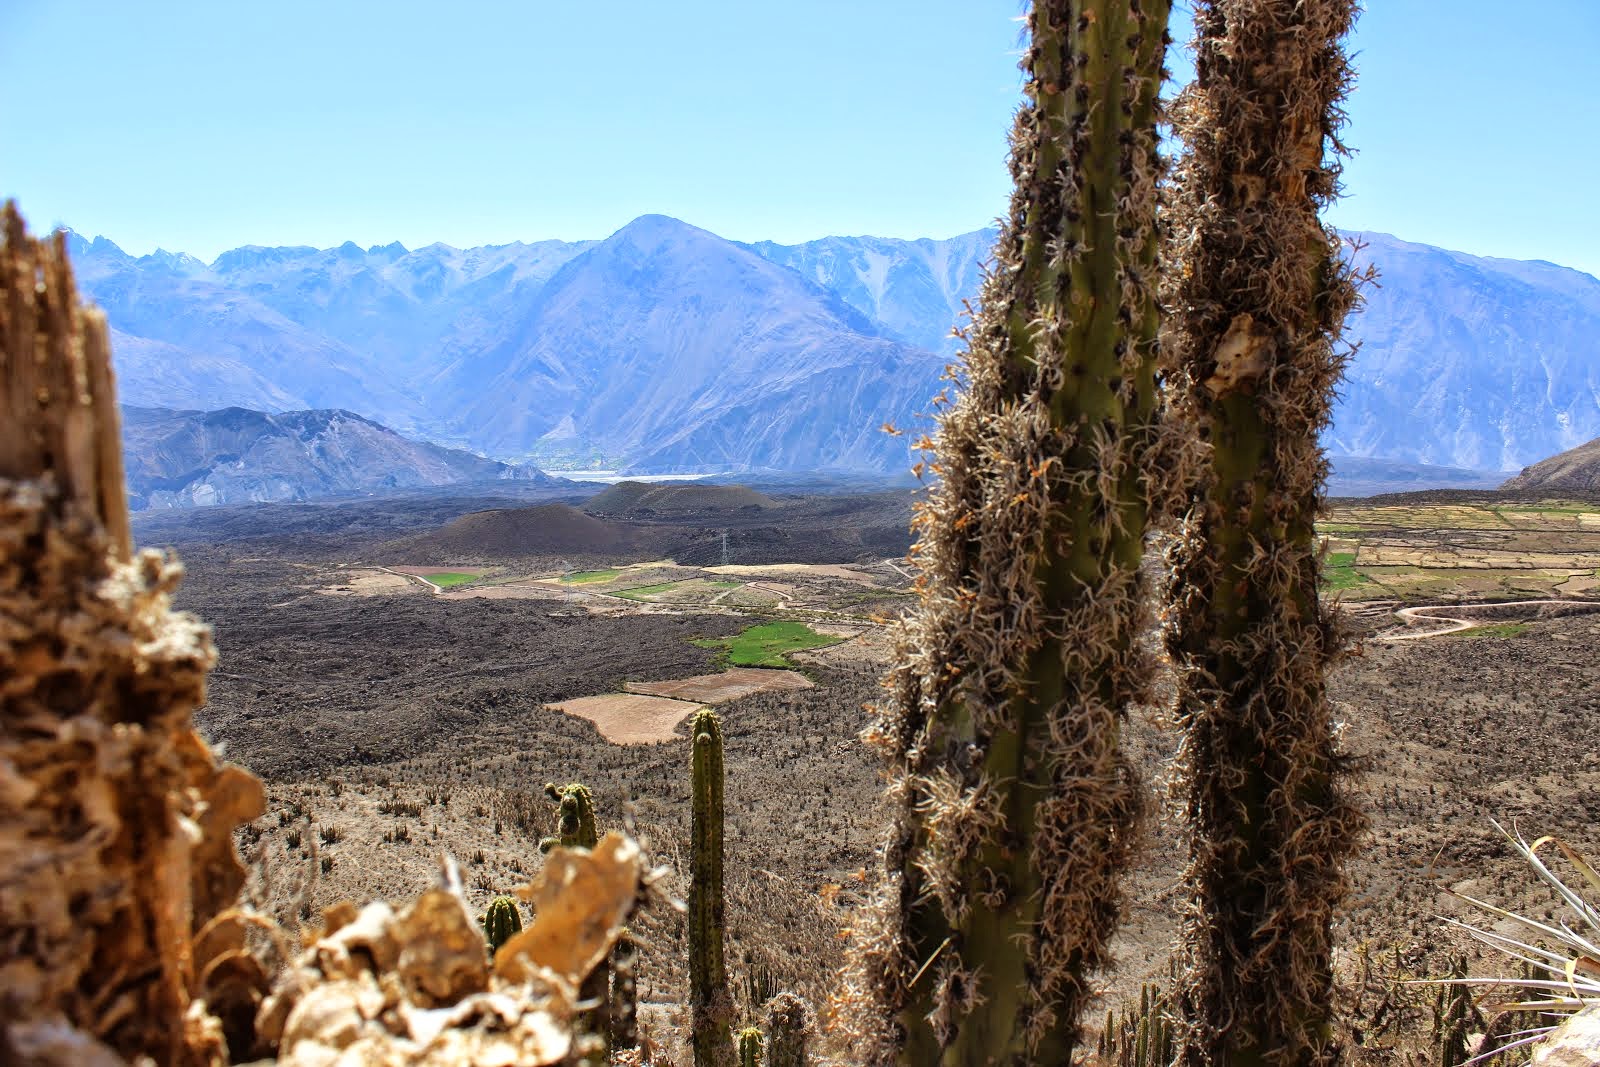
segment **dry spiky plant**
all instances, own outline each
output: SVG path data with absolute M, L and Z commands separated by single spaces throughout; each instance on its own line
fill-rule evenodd
M 1453 894 L 1495 919 L 1495 928 L 1481 927 L 1454 919 L 1445 920 L 1524 968 L 1520 975 L 1495 977 L 1453 977 L 1435 981 L 1445 987 L 1493 987 L 1518 990 L 1518 997 L 1494 1006 L 1501 1012 L 1533 1012 L 1538 1024 L 1487 1040 L 1463 1065 L 1481 1062 L 1510 1051 L 1553 1039 L 1565 1020 L 1587 1010 L 1592 1017 L 1600 1008 L 1600 911 L 1547 865 L 1538 852 L 1552 843 L 1575 869 L 1591 893 L 1600 894 L 1600 875 L 1576 849 L 1551 834 L 1531 842 L 1492 821 L 1495 827 L 1575 917 L 1575 923 L 1538 920 L 1463 894 Z
M 1347 354 L 1338 344 L 1343 322 L 1356 300 L 1356 287 L 1335 235 L 1318 217 L 1338 193 L 1340 105 L 1352 76 L 1341 44 L 1355 17 L 1355 0 L 1199 0 L 1196 79 L 1173 111 L 1186 146 L 1174 184 L 1164 363 L 1175 419 L 1198 432 L 1200 453 L 1183 528 L 1171 551 L 1167 644 L 1178 676 L 1177 718 L 1185 732 L 1181 756 L 1190 844 L 1184 969 L 1175 998 L 1183 1023 L 1181 1064 L 1319 1064 L 1331 1062 L 1331 921 L 1347 886 L 1342 867 L 1365 823 L 1346 792 L 1347 762 L 1340 754 L 1325 695 L 1325 674 L 1343 647 L 1335 617 L 1319 599 L 1320 555 L 1314 528 L 1328 468 L 1318 443 Z
M 63 239 L 31 240 L 13 203 L 0 216 L 0 651 L 0 1062 L 53 1067 L 119 1067 L 128 1063 L 209 1066 L 268 1056 L 285 1065 L 558 1065 L 590 1056 L 604 1041 L 575 1032 L 582 983 L 609 954 L 645 890 L 644 862 L 637 845 L 612 833 L 589 850 L 556 849 L 525 896 L 538 899 L 536 921 L 501 945 L 492 966 L 451 862 L 442 884 L 397 913 L 384 904 L 329 908 L 324 929 L 295 960 L 292 937 L 263 917 L 234 906 L 245 875 L 234 850 L 233 829 L 262 812 L 262 785 L 241 768 L 219 765 L 191 725 L 213 655 L 205 627 L 168 607 L 181 569 L 155 552 L 132 552 L 105 319 L 77 302 Z
M 1141 471 L 1155 440 L 1157 106 L 1168 9 L 1166 0 L 1036 0 L 1028 16 L 1025 97 L 1010 140 L 1014 196 L 967 340 L 964 390 L 940 420 L 933 469 L 939 477 L 918 517 L 919 604 L 901 629 L 886 697 L 867 736 L 889 759 L 894 822 L 873 913 L 858 924 L 848 1008 L 861 1039 L 860 1060 L 920 1064 L 1067 1063 L 1080 1039 L 1079 1021 L 1120 913 L 1119 879 L 1130 858 L 1141 804 L 1136 778 L 1118 743 L 1127 707 L 1143 698 L 1149 674 L 1136 642 L 1144 623 L 1138 570 L 1152 491 Z

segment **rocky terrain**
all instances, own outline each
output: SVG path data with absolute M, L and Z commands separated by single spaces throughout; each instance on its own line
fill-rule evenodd
M 239 408 L 199 411 L 124 406 L 122 413 L 123 442 L 130 506 L 133 510 L 255 502 L 303 501 L 344 492 L 378 491 L 509 479 L 552 485 L 556 481 L 531 466 L 506 464 L 463 451 L 415 441 L 349 411 L 326 410 L 271 413 Z
M 993 231 L 983 230 L 936 242 L 836 236 L 799 245 L 741 244 L 657 214 L 637 219 L 603 241 L 523 243 L 463 250 L 446 247 L 237 248 L 208 265 L 179 253 L 129 257 L 108 240 L 72 237 L 72 254 L 85 293 L 109 312 L 123 397 L 134 404 L 195 408 L 345 408 L 410 435 L 552 467 L 652 470 L 902 470 L 954 344 L 946 335 L 979 282 Z M 1382 278 L 1349 328 L 1358 344 L 1326 443 L 1334 455 L 1465 470 L 1474 485 L 1487 473 L 1514 470 L 1600 435 L 1600 280 L 1553 264 L 1487 259 L 1370 233 L 1348 234 Z M 1399 478 L 1367 486 L 1381 492 L 1465 483 L 1460 474 L 1433 471 L 1428 482 Z M 876 432 L 885 422 L 911 432 L 897 438 Z
M 1504 483 L 1503 488 L 1509 491 L 1544 493 L 1579 492 L 1588 493 L 1600 492 L 1600 437 L 1596 439 L 1527 467 L 1520 474 Z

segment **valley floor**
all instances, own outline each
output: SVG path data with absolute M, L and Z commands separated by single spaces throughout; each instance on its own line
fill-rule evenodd
M 857 739 L 891 649 L 883 619 L 905 603 L 903 563 L 821 567 L 681 567 L 662 561 L 578 569 L 552 561 L 470 567 L 445 558 L 392 566 L 364 560 L 360 544 L 324 560 L 302 551 L 280 557 L 255 545 L 185 545 L 190 573 L 179 602 L 214 624 L 221 657 L 200 722 L 207 735 L 268 781 L 272 809 L 243 835 L 258 903 L 289 919 L 346 897 L 406 897 L 429 880 L 440 850 L 460 858 L 476 907 L 525 880 L 540 862 L 537 843 L 555 824 L 545 782 L 583 781 L 594 789 L 602 825 L 631 828 L 673 872 L 666 885 L 680 897 L 688 818 L 688 746 L 680 726 L 659 743 L 617 744 L 551 704 L 630 693 L 720 702 L 726 737 L 730 954 L 741 1010 L 775 983 L 827 1002 L 881 832 L 878 767 Z M 1393 603 L 1353 601 L 1353 621 L 1367 638 L 1334 675 L 1331 693 L 1374 825 L 1353 870 L 1354 894 L 1338 929 L 1342 987 L 1366 1063 L 1393 1063 L 1429 1026 L 1432 990 L 1397 984 L 1403 978 L 1442 973 L 1459 952 L 1480 972 L 1495 967 L 1438 917 L 1467 913 L 1452 891 L 1543 914 L 1555 907 L 1488 823 L 1493 817 L 1531 837 L 1552 832 L 1593 855 L 1600 843 L 1600 615 L 1523 616 L 1414 641 L 1372 640 L 1400 628 Z M 1137 710 L 1128 735 L 1157 812 L 1130 893 L 1131 907 L 1108 992 L 1113 1004 L 1164 973 L 1180 910 L 1184 852 L 1176 810 L 1164 803 L 1177 736 L 1159 708 Z M 812 682 L 744 694 L 735 683 L 663 684 L 724 671 L 754 622 L 780 618 L 835 644 L 775 652 Z M 682 1001 L 681 918 L 666 908 L 643 921 L 645 1016 L 665 1031 Z

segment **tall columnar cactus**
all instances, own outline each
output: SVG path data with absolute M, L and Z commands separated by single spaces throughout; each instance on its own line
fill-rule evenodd
M 572 783 L 562 787 L 546 784 L 545 794 L 558 804 L 557 835 L 540 840 L 540 852 L 547 852 L 554 847 L 593 849 L 599 839 L 591 791 L 582 783 Z
M 1353 21 L 1356 0 L 1199 0 L 1196 80 L 1176 107 L 1177 122 L 1186 144 L 1170 221 L 1175 249 L 1164 356 L 1176 419 L 1195 427 L 1203 444 L 1181 534 L 1172 551 L 1168 646 L 1176 669 L 1190 849 L 1184 971 L 1177 988 L 1184 1065 L 1320 1064 L 1333 1062 L 1330 922 L 1347 886 L 1342 867 L 1365 823 L 1344 789 L 1347 774 L 1325 697 L 1325 673 L 1342 648 L 1339 627 L 1318 593 L 1320 558 L 1315 526 L 1328 466 L 1318 444 L 1344 363 L 1338 336 L 1357 295 L 1336 234 L 1320 222 L 1318 212 L 1338 195 L 1340 104 L 1352 77 L 1341 43 Z
M 481 921 L 491 957 L 507 941 L 514 935 L 522 930 L 522 918 L 516 901 L 512 897 L 500 896 L 492 900 Z
M 767 1048 L 766 1067 L 808 1067 L 808 1045 L 814 1026 L 811 1012 L 804 1000 L 794 993 L 782 992 L 768 1000 L 765 1013 Z
M 700 710 L 692 720 L 692 788 L 691 869 L 688 922 L 690 961 L 691 1038 L 696 1067 L 719 1067 L 728 1062 L 732 1049 L 730 1024 L 731 1006 L 724 950 L 723 843 L 724 796 L 724 755 L 719 721 L 714 711 Z
M 856 928 L 856 1020 L 866 1060 L 926 1064 L 1067 1063 L 1080 1039 L 1079 1021 L 1120 914 L 1119 879 L 1130 858 L 1141 806 L 1137 779 L 1118 742 L 1127 707 L 1144 698 L 1149 674 L 1137 639 L 1145 622 L 1139 573 L 1145 528 L 1159 479 L 1147 479 L 1160 437 L 1156 412 L 1157 100 L 1166 43 L 1167 0 L 1035 0 L 1030 11 L 1025 94 L 1011 139 L 1012 201 L 967 339 L 964 391 L 940 419 L 934 469 L 941 477 L 917 517 L 920 603 L 901 631 L 887 697 L 869 734 L 890 761 L 895 821 L 879 891 L 880 922 Z
M 740 1031 L 738 1038 L 738 1045 L 739 1067 L 762 1067 L 763 1037 L 761 1030 L 756 1027 L 748 1027 Z

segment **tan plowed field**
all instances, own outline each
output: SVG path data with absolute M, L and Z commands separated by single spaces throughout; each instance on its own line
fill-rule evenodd
M 755 668 L 732 668 L 724 672 L 665 681 L 627 683 L 626 688 L 633 693 L 711 704 L 721 704 L 760 692 L 806 689 L 813 687 L 813 683 L 805 675 L 792 671 Z
M 620 745 L 652 743 L 675 740 L 675 726 L 703 705 L 690 701 L 630 693 L 577 698 L 547 705 L 551 709 L 592 721 L 606 741 Z

